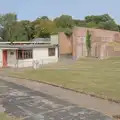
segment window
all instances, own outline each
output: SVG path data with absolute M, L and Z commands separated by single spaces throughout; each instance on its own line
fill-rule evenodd
M 18 59 L 23 59 L 22 52 L 22 50 L 18 50 L 18 57 L 17 55 Z
M 55 56 L 55 48 L 48 48 L 48 52 L 49 56 Z
M 33 58 L 33 54 L 32 50 L 18 50 L 18 54 L 17 58 L 20 59 L 32 59 Z
M 32 55 L 32 50 L 24 50 L 24 59 L 29 59 L 33 58 Z

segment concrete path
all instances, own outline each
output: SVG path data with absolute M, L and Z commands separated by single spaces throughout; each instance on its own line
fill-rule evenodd
M 25 82 L 27 83 L 23 83 L 22 80 L 17 79 L 13 78 L 4 77 L 3 79 L 1 76 L 0 81 L 0 99 L 2 100 L 0 104 L 4 108 L 5 112 L 6 112 L 17 117 L 21 117 L 25 119 L 26 120 L 112 120 L 112 118 L 108 117 L 105 115 L 101 113 L 94 110 L 90 110 L 82 107 L 77 107 L 79 106 L 72 103 L 59 98 L 58 96 L 47 94 L 48 92 L 49 94 L 49 90 L 52 92 L 52 91 L 56 91 L 56 92 L 53 92 L 54 95 L 57 92 L 56 90 L 58 88 L 54 89 L 54 90 L 49 88 L 50 86 L 45 91 L 45 85 L 41 84 L 38 83 L 38 85 L 41 85 L 41 87 L 40 91 L 35 91 L 31 89 L 27 88 L 28 87 L 38 88 L 37 83 L 35 85 L 34 83 L 27 81 Z M 32 84 L 30 86 L 30 83 L 32 83 Z M 18 82 L 17 83 L 17 84 L 14 83 Z M 26 86 L 28 86 L 27 87 L 23 87 Z M 63 95 L 64 97 L 64 92 Z M 19 86 L 18 84 L 19 82 Z

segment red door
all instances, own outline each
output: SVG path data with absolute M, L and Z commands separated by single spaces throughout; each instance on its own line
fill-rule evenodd
M 3 67 L 7 67 L 7 50 L 3 50 Z

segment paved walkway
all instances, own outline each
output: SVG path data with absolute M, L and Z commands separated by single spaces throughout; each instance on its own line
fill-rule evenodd
M 13 83 L 5 81 L 1 79 L 0 80 L 0 94 L 1 100 L 2 98 L 1 104 L 6 112 L 17 117 L 21 117 L 25 119 L 26 120 L 112 120 L 111 118 L 101 113 L 94 110 L 90 110 L 85 108 L 79 107 L 74 104 L 72 104 L 70 103 L 52 96 L 44 93 L 40 91 L 38 92 L 22 86 L 21 85 L 17 85 Z
M 61 88 L 56 87 L 45 84 L 40 83 L 32 81 L 21 79 L 8 77 L 6 76 L 0 76 L 0 79 L 10 82 L 15 83 L 15 84 L 24 86 L 33 90 L 42 92 L 44 94 L 48 95 L 53 96 L 58 99 L 63 99 L 61 100 L 67 101 L 71 103 L 75 104 L 80 107 L 88 108 L 93 109 L 96 111 L 99 111 L 105 114 L 110 116 L 115 115 L 119 115 L 120 113 L 120 104 L 115 104 L 117 103 L 108 102 L 107 100 L 97 99 L 99 98 L 90 97 L 90 96 L 77 93 L 67 90 L 65 90 Z

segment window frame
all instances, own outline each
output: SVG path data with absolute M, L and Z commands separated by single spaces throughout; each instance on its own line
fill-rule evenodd
M 20 50 L 22 49 L 18 50 L 17 51 L 17 59 L 20 60 L 33 59 L 33 50 L 32 49 L 24 50 Z
M 55 51 L 56 53 L 56 49 L 54 48 L 48 48 L 48 56 L 50 57 L 54 57 L 56 55 Z

